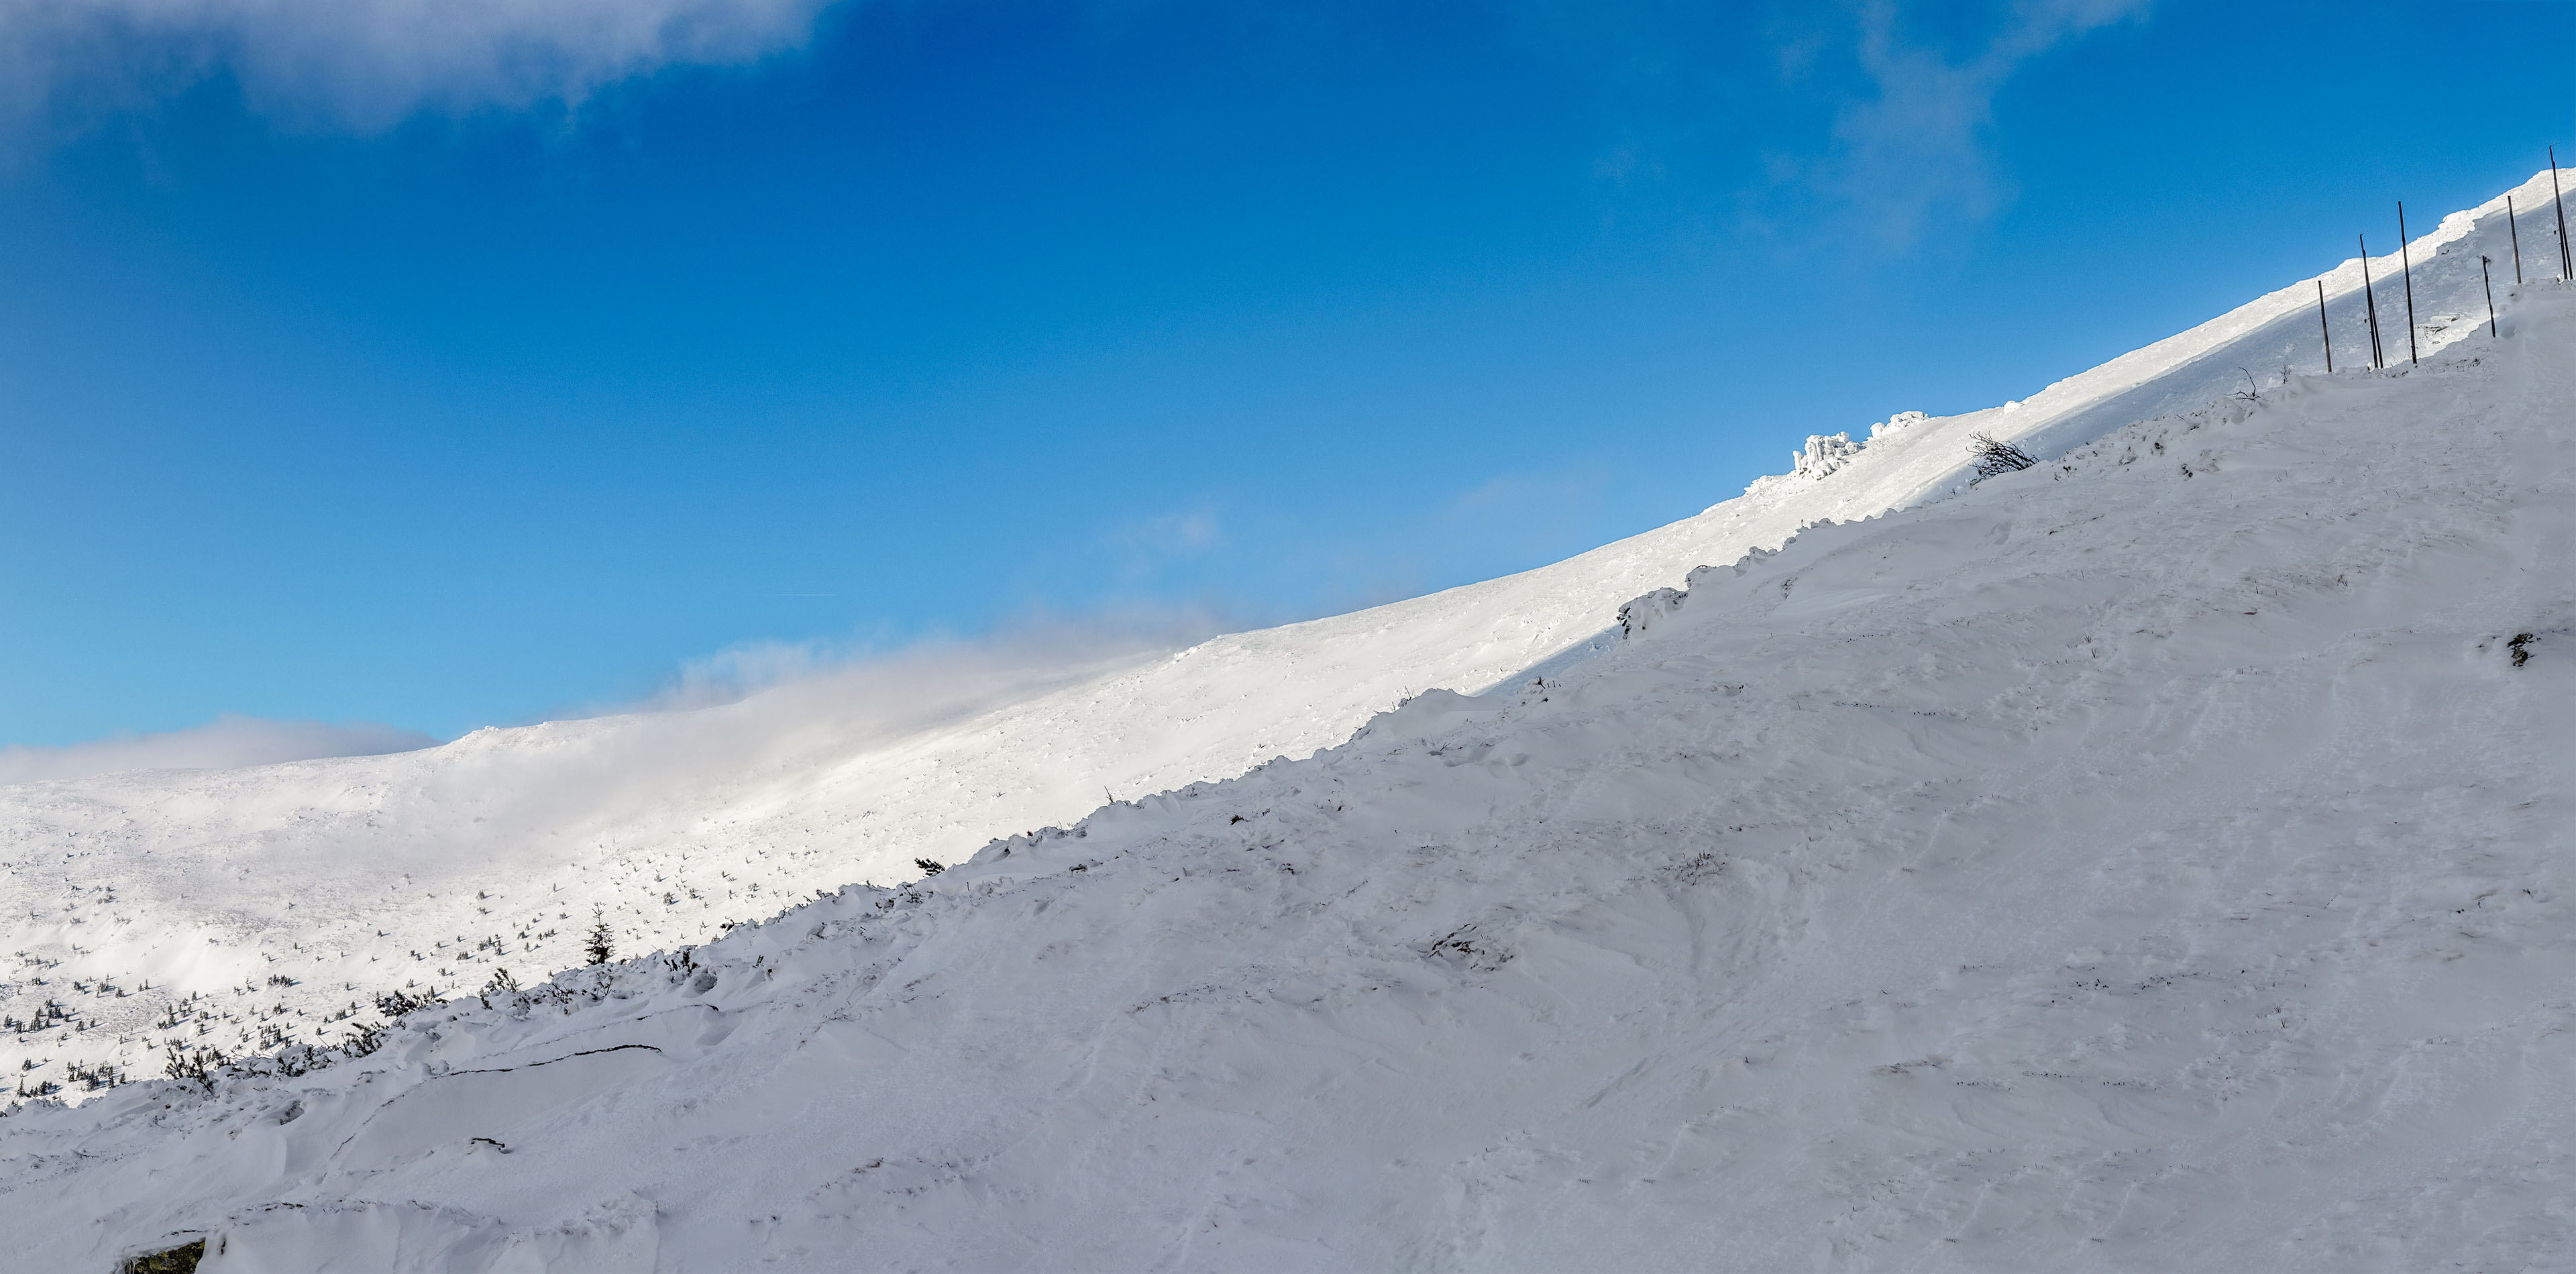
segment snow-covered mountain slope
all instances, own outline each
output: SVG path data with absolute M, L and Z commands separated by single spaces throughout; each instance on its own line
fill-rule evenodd
M 78 1269 L 205 1235 L 208 1270 L 932 1268 L 2535 1268 L 2576 1251 L 2576 887 L 2567 776 L 2576 753 L 2576 291 L 2550 284 L 2514 296 L 2501 337 L 2459 335 L 2415 370 L 2308 375 L 2101 432 L 2040 466 L 1944 499 L 1964 431 L 2013 418 L 1915 423 L 1810 485 L 1766 479 L 1747 508 L 1846 483 L 1909 507 L 1719 563 L 1628 609 L 1631 637 L 1480 697 L 1428 692 L 1324 754 L 1105 808 L 1070 830 L 1001 842 L 926 883 L 851 889 L 701 947 L 414 1014 L 373 1053 L 309 1073 L 131 1085 L 0 1119 L 0 1211 L 15 1268 Z M 1242 668 L 1398 653 L 1498 623 L 1451 596 L 1218 646 Z M 1100 685 L 1162 686 L 1208 649 L 1035 700 L 1074 720 Z M 2087 411 L 2036 397 L 2029 437 Z M 938 737 L 993 731 L 1024 703 Z
M 571 964 L 594 908 L 606 912 L 622 952 L 679 947 L 843 882 L 912 879 L 915 859 L 951 860 L 996 836 L 1075 819 L 1101 802 L 1235 775 L 1266 759 L 1336 744 L 1373 712 L 1433 686 L 1473 692 L 1567 665 L 1599 647 L 1621 600 L 1678 582 L 1691 567 L 1778 545 L 1803 526 L 1908 507 L 1964 488 L 1964 437 L 1982 429 L 2052 455 L 2126 424 L 2319 366 L 2312 284 L 2304 282 L 2007 406 L 1947 419 L 1898 416 L 1865 439 L 1812 438 L 1791 472 L 1697 516 L 1540 570 L 1341 617 L 1219 638 L 1167 656 L 1088 651 L 1047 665 L 973 664 L 924 680 L 904 666 L 798 683 L 726 708 L 489 730 L 429 751 L 215 772 L 138 773 L 0 788 L 0 943 L 15 963 L 0 974 L 1 1058 L 39 1088 L 100 1064 L 143 1070 L 171 1038 L 235 1051 L 264 1041 L 337 1039 L 378 991 L 480 984 L 496 964 L 531 972 Z M 2428 352 L 2480 331 L 2477 253 L 2507 253 L 2502 196 L 2412 244 L 2422 344 Z M 2328 273 L 2339 367 L 2352 368 L 2362 340 L 2359 262 Z M 2400 345 L 2393 257 L 2373 263 L 2392 350 Z M 2531 260 L 2555 255 L 2554 229 L 2526 216 Z M 2524 209 L 2545 206 L 2545 174 L 2512 192 Z
M 2311 283 L 2302 283 L 2005 407 L 1939 420 L 1900 415 L 1864 439 L 1815 437 L 1788 473 L 1691 518 L 1540 570 L 1345 616 L 1220 638 L 1168 655 L 1091 651 L 1051 664 L 952 667 L 926 683 L 904 667 L 803 682 L 724 708 L 489 730 L 425 752 L 210 772 L 159 772 L 0 787 L 0 949 L 0 1019 L 46 1029 L 0 1031 L 0 1062 L 41 1086 L 100 1063 L 147 1071 L 170 1038 L 235 1050 L 277 1038 L 336 1040 L 381 990 L 480 984 L 497 964 L 528 973 L 573 963 L 594 907 L 607 913 L 623 952 L 676 948 L 844 882 L 913 879 L 915 858 L 950 861 L 996 836 L 1074 820 L 1102 802 L 1240 774 L 1255 763 L 1339 743 L 1368 715 L 1433 686 L 1472 693 L 1566 665 L 1600 646 L 1620 602 L 1823 521 L 1849 520 L 1942 497 L 1965 486 L 1965 435 L 1985 430 L 2051 455 L 2122 425 L 2320 366 Z M 2411 247 L 2426 350 L 2467 337 L 2479 252 L 2506 253 L 2503 198 L 2450 218 Z M 2351 367 L 2362 329 L 2359 262 L 2328 273 L 2340 367 Z M 2532 259 L 2555 254 L 2554 231 L 2526 217 Z M 2545 204 L 2546 174 L 2512 192 L 2525 209 Z M 2394 255 L 2373 265 L 2389 322 Z

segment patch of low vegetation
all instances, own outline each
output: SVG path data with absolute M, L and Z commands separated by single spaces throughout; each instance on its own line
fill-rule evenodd
M 190 1274 L 197 1269 L 205 1253 L 205 1240 L 201 1238 L 183 1245 L 127 1258 L 116 1266 L 117 1274 Z
M 1982 477 L 1990 477 L 2031 468 L 2037 464 L 2036 458 L 2014 444 L 1996 439 L 1989 433 L 1979 432 L 1971 435 L 1969 450 L 1975 458 L 1975 471 Z

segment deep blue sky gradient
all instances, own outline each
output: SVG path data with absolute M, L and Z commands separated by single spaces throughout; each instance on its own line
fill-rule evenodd
M 2405 197 L 2423 227 L 2520 179 L 2576 138 L 2576 96 L 2563 72 L 2576 5 L 2541 3 L 2169 4 L 2037 52 L 2003 81 L 1974 151 L 1856 152 L 1847 122 L 1873 98 L 1848 9 L 1644 5 L 919 3 L 836 7 L 804 48 L 749 67 L 667 69 L 566 108 L 422 115 L 373 134 L 263 119 L 225 79 L 15 147 L 0 190 L 0 743 L 46 744 L 246 715 L 380 720 L 444 735 L 648 694 L 690 660 L 744 641 L 886 644 L 1052 615 L 1202 610 L 1248 625 L 1323 614 L 1538 565 L 1727 499 L 1812 433 L 1860 428 L 1897 410 L 1959 411 L 2013 398 L 2342 260 L 2357 228 L 2393 244 L 2392 200 Z M 1909 9 L 1900 29 L 1929 54 L 1962 60 L 2011 20 L 2005 5 Z

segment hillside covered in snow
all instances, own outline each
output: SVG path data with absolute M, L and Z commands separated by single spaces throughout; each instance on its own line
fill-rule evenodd
M 83 1088 L 0 1119 L 0 1211 L 23 1269 L 91 1268 L 203 1236 L 214 1269 L 1250 1268 L 2524 1268 L 2575 1246 L 2576 998 L 2566 871 L 2576 532 L 2576 290 L 2499 286 L 2500 333 L 2487 330 L 2477 256 L 2505 253 L 2502 196 L 2412 244 L 2423 365 L 2360 370 L 2360 263 L 2325 275 L 2339 370 L 2323 374 L 2310 281 L 1999 409 L 1809 441 L 1792 470 L 1698 516 L 1541 570 L 1348 616 L 1061 668 L 991 670 L 933 695 L 779 702 L 489 732 L 423 752 L 212 773 L 150 772 L 2 788 L 12 1066 L 42 1087 L 104 1064 L 156 1074 L 169 1047 L 270 1054 L 196 1079 Z M 2045 463 L 1973 483 L 1967 440 L 2013 440 Z M 639 959 L 568 972 L 595 907 Z M 379 993 L 447 996 L 377 1031 Z

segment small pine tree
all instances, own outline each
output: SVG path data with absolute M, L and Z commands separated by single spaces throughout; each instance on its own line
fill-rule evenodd
M 216 1078 L 229 1059 L 220 1051 L 200 1048 L 191 1054 L 183 1054 L 176 1042 L 166 1045 L 165 1069 L 169 1078 L 191 1080 L 201 1085 L 210 1095 L 213 1091 Z
M 610 928 L 601 911 L 594 907 L 594 923 L 587 936 L 585 947 L 590 965 L 603 965 L 612 958 L 613 952 Z
M 916 858 L 916 866 L 923 871 L 925 877 L 938 875 L 945 870 L 944 865 L 936 861 L 925 858 Z

